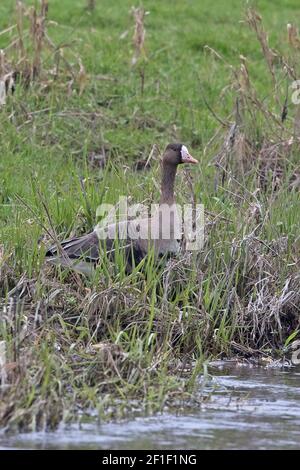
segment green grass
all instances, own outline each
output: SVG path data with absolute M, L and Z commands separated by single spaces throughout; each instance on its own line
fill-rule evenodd
M 286 340 L 299 326 L 299 187 L 290 185 L 299 173 L 298 144 L 279 148 L 278 156 L 280 172 L 266 161 L 258 158 L 265 138 L 269 144 L 290 139 L 296 110 L 290 102 L 288 118 L 282 131 L 233 86 L 231 63 L 238 70 L 241 54 L 246 56 L 252 85 L 269 110 L 280 116 L 287 87 L 280 66 L 276 67 L 279 103 L 275 99 L 270 75 L 256 37 L 244 22 L 245 3 L 241 1 L 146 1 L 146 58 L 131 66 L 133 22 L 129 12 L 133 2 L 100 0 L 92 14 L 86 10 L 84 0 L 52 0 L 48 17 L 58 25 L 49 25 L 48 32 L 56 45 L 67 45 L 65 57 L 76 69 L 80 57 L 89 77 L 84 92 L 79 96 L 77 83 L 69 95 L 63 73 L 58 83 L 45 91 L 38 80 L 26 90 L 18 82 L 15 92 L 0 109 L 0 245 L 4 247 L 0 261 L 0 297 L 1 307 L 0 340 L 6 343 L 7 376 L 1 390 L 0 421 L 10 428 L 54 427 L 62 420 L 79 420 L 79 411 L 97 410 L 100 419 L 141 411 L 150 413 L 172 405 L 179 399 L 188 404 L 194 392 L 195 379 L 204 361 L 211 357 L 268 355 L 280 357 Z M 44 268 L 45 247 L 49 241 L 50 220 L 60 239 L 93 230 L 97 206 L 103 202 L 117 202 L 120 195 L 129 194 L 135 202 L 156 203 L 159 162 L 155 159 L 150 171 L 136 172 L 133 168 L 135 161 L 147 158 L 154 143 L 162 150 L 171 141 L 184 141 L 201 164 L 191 171 L 196 199 L 207 209 L 206 245 L 200 254 L 185 255 L 162 266 L 156 266 L 150 257 L 129 276 L 125 275 L 122 258 L 113 266 L 105 259 L 92 280 L 75 278 L 71 273 Z M 255 1 L 269 33 L 271 46 L 283 53 L 290 54 L 286 38 L 286 23 L 300 23 L 298 0 Z M 220 125 L 206 104 L 223 120 L 233 122 L 232 112 L 237 94 L 245 100 L 242 135 L 247 139 L 247 150 L 232 149 L 223 185 L 213 162 L 229 130 L 225 128 L 211 141 Z M 0 5 L 0 29 L 12 25 L 13 2 L 6 0 Z M 192 196 L 184 173 L 180 170 L 177 185 L 178 201 L 190 202 Z M 108 160 L 105 169 L 91 165 L 91 153 L 100 154 L 104 146 Z M 48 70 L 53 66 L 53 55 L 47 49 L 43 56 L 43 67 Z M 0 47 L 5 48 L 12 38 L 8 34 L 0 36 Z M 141 92 L 141 70 L 145 75 L 144 93 Z M 223 60 L 208 51 L 206 45 L 217 51 Z M 12 296 L 7 294 L 18 285 Z

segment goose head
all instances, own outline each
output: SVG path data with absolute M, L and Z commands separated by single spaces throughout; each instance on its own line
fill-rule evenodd
M 176 166 L 180 164 L 197 164 L 199 160 L 197 160 L 191 156 L 186 146 L 180 143 L 172 143 L 167 146 L 162 160 L 163 164 L 171 165 Z

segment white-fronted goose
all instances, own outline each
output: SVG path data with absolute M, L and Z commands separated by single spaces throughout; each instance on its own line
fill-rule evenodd
M 47 250 L 46 259 L 51 263 L 70 267 L 83 274 L 90 274 L 99 261 L 104 249 L 109 258 L 113 259 L 114 247 L 115 240 L 121 232 L 125 230 L 126 235 L 122 240 L 122 245 L 125 250 L 127 267 L 129 272 L 133 263 L 138 264 L 147 254 L 149 247 L 153 247 L 155 256 L 160 256 L 166 253 L 173 253 L 178 251 L 180 246 L 178 239 L 181 239 L 181 229 L 175 205 L 174 190 L 175 177 L 178 165 L 185 163 L 195 164 L 199 162 L 191 156 L 185 146 L 181 144 L 169 144 L 166 148 L 162 160 L 161 198 L 157 210 L 150 218 L 143 218 L 123 221 L 105 226 L 98 227 L 92 232 L 81 237 L 66 240 L 60 243 L 60 247 L 54 246 Z

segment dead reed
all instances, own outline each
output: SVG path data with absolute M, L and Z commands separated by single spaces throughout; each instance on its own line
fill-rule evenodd
M 65 44 L 55 45 L 49 34 L 49 26 L 55 27 L 55 23 L 48 21 L 48 11 L 49 7 L 48 0 L 40 0 L 40 8 L 32 6 L 28 8 L 20 1 L 16 1 L 16 24 L 1 34 L 9 33 L 12 29 L 16 29 L 16 35 L 10 37 L 10 41 L 0 52 L 0 104 L 5 104 L 7 95 L 19 84 L 27 88 L 33 85 L 40 87 L 40 91 L 48 90 L 54 87 L 65 87 L 70 94 L 74 87 L 80 95 L 84 91 L 87 81 L 87 75 L 81 60 L 72 50 L 71 44 Z
M 236 101 L 233 114 L 234 120 L 230 124 L 225 136 L 224 141 L 215 159 L 217 169 L 217 181 L 221 180 L 223 185 L 225 178 L 236 178 L 245 185 L 246 178 L 256 176 L 256 187 L 264 190 L 268 189 L 274 191 L 285 181 L 285 171 L 287 160 L 294 166 L 293 173 L 289 175 L 290 188 L 294 188 L 298 184 L 300 168 L 295 155 L 300 143 L 299 137 L 297 132 L 299 119 L 299 106 L 295 106 L 292 101 L 293 83 L 300 71 L 298 62 L 293 52 L 298 46 L 297 31 L 292 25 L 288 25 L 288 39 L 285 52 L 276 51 L 269 46 L 268 35 L 264 29 L 260 15 L 254 9 L 248 9 L 246 16 L 246 21 L 255 34 L 256 38 L 260 44 L 262 53 L 271 79 L 268 96 L 260 97 L 255 82 L 252 78 L 247 58 L 240 56 L 240 68 L 231 67 L 233 75 L 232 88 L 236 97 Z
M 134 27 L 133 42 L 134 50 L 134 54 L 132 60 L 132 65 L 136 64 L 140 58 L 145 57 L 145 40 L 146 32 L 144 23 L 145 17 L 148 13 L 142 8 L 144 7 L 132 7 L 131 12 L 135 22 Z

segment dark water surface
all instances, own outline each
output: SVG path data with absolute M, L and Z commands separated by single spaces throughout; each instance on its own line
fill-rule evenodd
M 209 372 L 213 377 L 199 380 L 199 385 L 206 393 L 213 392 L 208 404 L 184 411 L 179 415 L 167 413 L 155 416 L 99 425 L 85 424 L 57 430 L 57 432 L 20 434 L 8 437 L 0 434 L 0 448 L 45 449 L 215 449 L 300 449 L 300 368 L 279 369 L 242 366 L 238 367 L 227 366 L 219 368 L 210 367 Z

